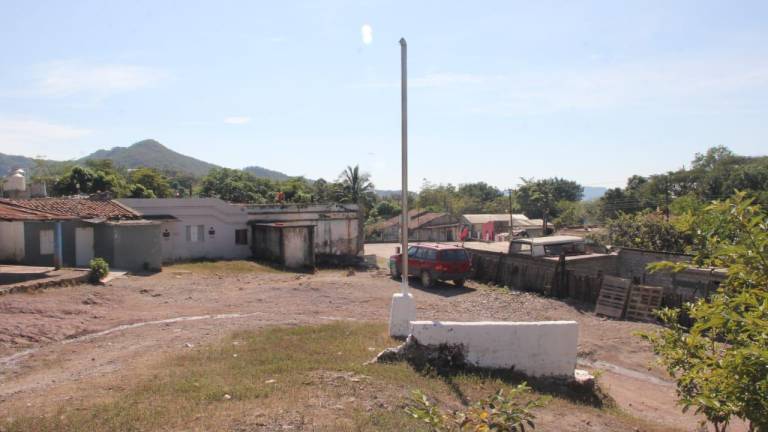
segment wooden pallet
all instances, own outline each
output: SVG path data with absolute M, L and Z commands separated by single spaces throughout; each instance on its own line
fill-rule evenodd
M 626 318 L 633 320 L 651 322 L 656 320 L 655 314 L 653 316 L 653 311 L 661 306 L 663 295 L 663 287 L 657 287 L 638 285 L 634 285 L 631 289 L 627 305 L 626 314 Z
M 622 318 L 627 300 L 631 283 L 629 279 L 625 279 L 611 276 L 604 276 L 602 284 L 596 305 L 595 312 L 597 314 L 619 319 Z

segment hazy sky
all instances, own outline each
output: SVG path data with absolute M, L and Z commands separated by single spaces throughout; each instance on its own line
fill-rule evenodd
M 766 154 L 768 144 L 768 1 L 642 1 L 480 2 L 190 1 L 1 1 L 0 6 L 0 152 L 63 159 L 78 158 L 100 148 L 128 145 L 152 137 L 177 151 L 231 168 L 258 165 L 296 175 L 334 180 L 346 165 L 359 163 L 379 188 L 399 189 L 399 37 L 408 39 L 410 65 L 410 176 L 412 189 L 423 183 L 485 181 L 503 188 L 518 183 L 520 177 L 562 176 L 593 186 L 621 186 L 632 173 L 649 174 L 680 167 L 710 146 L 725 145 L 742 154 Z

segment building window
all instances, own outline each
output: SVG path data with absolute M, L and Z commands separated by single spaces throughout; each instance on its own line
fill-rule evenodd
M 246 229 L 239 229 L 235 230 L 235 243 L 239 245 L 247 245 L 248 243 L 248 230 Z
M 187 242 L 203 242 L 205 234 L 204 235 L 205 225 L 186 225 L 186 238 Z
M 42 230 L 39 232 L 40 250 L 40 255 L 52 255 L 54 252 L 54 230 Z

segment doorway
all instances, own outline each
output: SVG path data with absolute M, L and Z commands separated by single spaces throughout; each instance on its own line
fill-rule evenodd
M 93 227 L 79 227 L 75 229 L 75 243 L 76 267 L 87 267 L 90 265 L 90 261 L 94 258 L 94 232 Z

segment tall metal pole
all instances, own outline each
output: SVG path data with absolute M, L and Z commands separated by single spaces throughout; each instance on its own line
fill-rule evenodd
M 514 227 L 513 214 L 512 188 L 508 188 L 509 198 L 509 208 L 510 218 L 509 237 L 510 242 L 513 238 Z
M 401 156 L 402 162 L 401 171 L 402 175 L 401 206 L 402 210 L 401 219 L 401 240 L 402 286 L 401 290 L 404 295 L 408 294 L 408 194 L 407 137 L 407 47 L 405 38 L 401 38 L 399 42 L 401 46 L 401 135 Z

